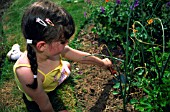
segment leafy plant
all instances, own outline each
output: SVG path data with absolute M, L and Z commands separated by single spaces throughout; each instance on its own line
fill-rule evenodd
M 128 103 L 130 96 L 130 92 L 133 92 L 131 88 L 138 88 L 142 94 L 141 95 L 142 99 L 133 99 L 131 100 L 135 105 L 136 110 L 143 111 L 162 111 L 169 106 L 170 98 L 169 96 L 170 90 L 166 88 L 169 87 L 169 83 L 167 83 L 170 79 L 169 75 L 170 73 L 169 66 L 170 60 L 170 56 L 168 52 L 170 51 L 169 46 L 169 30 L 167 30 L 170 26 L 168 20 L 170 19 L 169 15 L 170 9 L 168 4 L 170 4 L 168 1 L 144 0 L 137 0 L 131 1 L 125 0 L 120 2 L 120 0 L 115 0 L 117 1 L 112 1 L 95 6 L 93 4 L 89 4 L 90 9 L 91 13 L 89 17 L 94 25 L 93 32 L 98 34 L 99 38 L 99 41 L 101 41 L 108 46 L 109 49 L 115 48 L 119 45 L 122 45 L 124 50 L 125 58 L 121 67 L 117 68 L 119 76 L 123 72 L 127 81 L 124 85 L 121 81 L 114 86 L 115 90 L 116 89 L 120 88 L 120 92 L 122 96 L 124 106 L 123 110 L 126 111 L 126 104 Z M 111 59 L 115 62 L 112 54 L 109 50 L 109 55 Z M 112 94 L 118 94 L 116 91 Z M 160 17 L 161 19 L 157 18 Z M 132 28 L 129 27 L 132 26 Z
M 108 2 L 101 5 L 101 4 L 97 6 L 92 6 L 94 5 L 90 4 L 90 9 L 91 13 L 90 14 L 90 18 L 93 22 L 95 25 L 95 26 L 92 31 L 95 33 L 97 33 L 99 36 L 99 40 L 104 42 L 107 43 L 112 43 L 112 48 L 114 44 L 114 46 L 115 48 L 118 43 L 117 42 L 121 43 L 126 36 L 126 26 L 129 13 L 130 7 L 129 9 L 129 4 L 124 4 L 127 3 L 127 2 L 119 4 L 115 2 Z

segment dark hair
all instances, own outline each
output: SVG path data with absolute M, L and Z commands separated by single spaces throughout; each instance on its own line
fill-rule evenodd
M 34 75 L 37 75 L 37 70 L 38 66 L 36 57 L 36 53 L 33 48 L 32 46 L 36 46 L 37 42 L 41 41 L 45 41 L 45 42 L 50 44 L 51 42 L 56 41 L 67 40 L 74 34 L 75 30 L 75 25 L 72 17 L 66 10 L 52 2 L 50 1 L 42 0 L 32 4 L 32 5 L 28 7 L 23 16 L 21 25 L 23 36 L 24 34 L 25 39 L 27 39 L 32 40 L 32 44 L 27 44 L 27 56 L 30 62 L 31 68 L 32 71 Z M 36 89 L 38 84 L 37 82 L 37 78 L 34 78 L 34 80 L 33 84 L 28 84 L 27 86 L 32 88 L 35 89 Z M 44 22 L 47 26 L 44 26 L 36 21 L 37 17 L 38 18 Z M 45 20 L 48 18 L 53 25 L 48 24 Z

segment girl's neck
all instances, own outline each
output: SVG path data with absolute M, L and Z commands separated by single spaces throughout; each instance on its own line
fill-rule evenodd
M 60 56 L 58 55 L 50 57 L 46 55 L 40 54 L 37 53 L 37 62 L 41 62 L 39 63 L 43 62 L 50 61 L 56 61 L 60 59 Z
M 56 68 L 60 63 L 60 56 L 56 55 L 58 56 L 53 57 L 49 57 L 45 55 L 41 55 L 37 54 L 37 58 L 38 68 L 44 72 L 45 73 L 47 73 L 52 70 Z
M 36 55 L 37 59 L 38 60 L 36 61 L 41 63 L 42 62 L 46 62 L 48 59 L 48 57 L 40 53 L 37 53 Z

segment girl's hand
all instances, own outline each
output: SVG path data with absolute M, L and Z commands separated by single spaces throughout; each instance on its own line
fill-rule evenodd
M 103 64 L 103 66 L 102 67 L 106 69 L 107 69 L 112 66 L 112 62 L 107 58 L 103 59 L 102 58 Z

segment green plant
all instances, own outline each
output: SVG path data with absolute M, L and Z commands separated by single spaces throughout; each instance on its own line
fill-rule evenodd
M 104 42 L 108 47 L 109 55 L 111 59 L 115 62 L 112 53 L 109 49 L 115 48 L 119 45 L 122 45 L 124 50 L 125 58 L 121 67 L 117 69 L 119 76 L 122 72 L 124 74 L 127 81 L 125 84 L 120 81 L 113 87 L 120 90 L 121 95 L 123 99 L 123 110 L 126 111 L 126 105 L 128 102 L 133 88 L 138 88 L 141 93 L 141 99 L 132 99 L 131 102 L 135 103 L 136 109 L 140 111 L 163 111 L 165 107 L 169 106 L 168 103 L 170 102 L 169 93 L 170 93 L 169 89 L 164 89 L 169 86 L 168 80 L 170 80 L 169 73 L 170 75 L 169 64 L 170 59 L 168 52 L 170 51 L 169 46 L 169 32 L 166 28 L 170 28 L 169 22 L 167 22 L 170 18 L 165 18 L 169 13 L 170 8 L 165 5 L 166 1 L 159 1 L 159 2 L 148 0 L 141 1 L 139 0 L 134 0 L 133 2 L 125 1 L 121 1 L 121 4 L 116 3 L 115 1 L 111 1 L 106 3 L 95 6 L 92 4 L 90 4 L 90 10 L 92 11 L 89 18 L 90 18 L 94 25 L 93 32 L 99 34 L 99 40 Z M 113 94 L 118 94 L 118 92 L 114 92 Z M 162 17 L 160 19 L 156 17 Z M 153 17 L 155 19 L 149 19 Z M 132 26 L 132 28 L 129 27 Z M 162 104 L 159 103 L 162 102 Z
M 99 36 L 99 40 L 103 42 L 113 44 L 108 46 L 111 47 L 117 47 L 118 42 L 119 43 L 122 43 L 124 38 L 126 37 L 126 30 L 127 20 L 129 15 L 130 7 L 129 9 L 129 5 L 127 2 L 123 2 L 120 4 L 115 3 L 117 2 L 109 2 L 105 3 L 102 3 L 102 5 L 94 6 L 90 4 L 90 11 L 92 11 L 90 17 L 93 22 L 94 22 L 95 26 L 92 31 L 95 33 L 97 33 Z
M 140 82 L 139 86 L 138 84 L 137 86 L 143 90 L 146 94 L 140 100 L 139 98 L 138 104 L 136 101 L 136 109 L 140 111 L 161 111 L 163 112 L 164 108 L 169 105 L 170 99 L 169 95 L 170 89 L 166 88 L 170 86 L 170 84 L 166 82 L 170 80 L 169 73 L 170 75 L 170 70 L 168 70 L 168 64 L 170 61 L 170 56 L 165 49 L 164 29 L 160 19 L 155 17 L 150 24 L 154 21 L 153 20 L 157 20 L 161 23 L 163 35 L 162 33 L 162 45 L 159 45 L 155 43 L 151 40 L 151 36 L 149 36 L 144 26 L 139 22 L 135 22 L 133 28 L 133 34 L 136 34 L 134 35 L 130 35 L 138 41 L 135 41 L 132 39 L 134 43 L 133 52 L 131 49 L 133 56 L 132 54 L 131 61 L 132 67 L 141 66 L 140 63 L 143 64 L 143 67 L 133 68 L 134 70 L 133 74 L 136 80 Z M 144 32 L 141 32 L 143 30 L 137 30 L 139 31 L 138 33 L 134 33 L 135 23 L 137 23 L 141 25 Z M 135 55 L 136 56 L 140 56 L 141 53 L 141 58 L 136 58 L 138 60 L 135 60 Z M 135 51 L 139 51 L 136 55 Z M 143 33 L 142 36 L 138 34 Z M 143 37 L 142 39 L 138 39 L 136 38 L 140 38 Z M 140 46 L 144 46 L 141 49 Z

